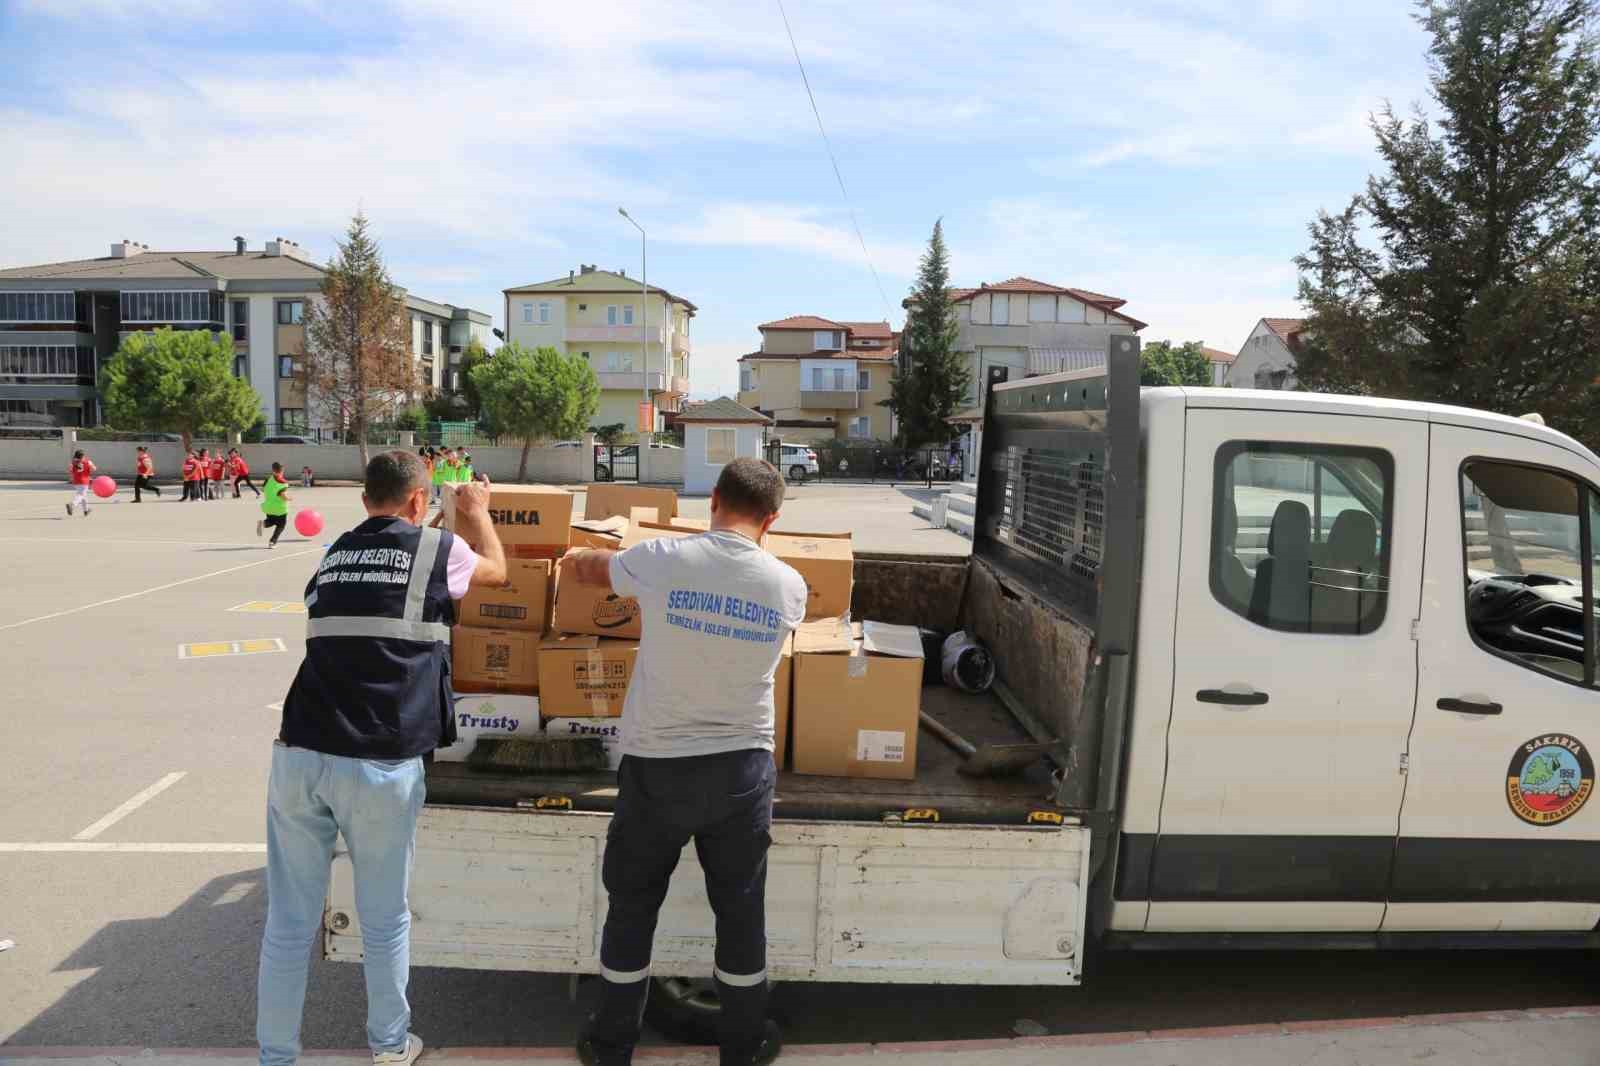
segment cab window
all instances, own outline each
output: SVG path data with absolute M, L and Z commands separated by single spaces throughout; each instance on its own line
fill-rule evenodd
M 1225 445 L 1217 451 L 1209 576 L 1213 594 L 1223 606 L 1265 628 L 1303 633 L 1364 634 L 1379 628 L 1386 612 L 1391 534 L 1393 459 L 1385 452 L 1373 449 L 1240 440 Z
M 1596 494 L 1583 482 L 1552 470 L 1496 461 L 1472 460 L 1462 466 L 1461 501 L 1467 624 L 1478 646 L 1539 672 L 1589 686 L 1595 685 L 1595 638 L 1593 620 L 1593 528 L 1598 514 Z

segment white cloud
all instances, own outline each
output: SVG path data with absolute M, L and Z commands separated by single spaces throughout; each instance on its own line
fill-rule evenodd
M 866 257 L 845 211 L 797 205 L 748 203 L 719 203 L 706 206 L 695 219 L 670 225 L 661 230 L 661 240 L 684 244 L 743 246 L 796 251 L 865 269 Z M 916 246 L 868 238 L 867 249 L 880 277 L 905 278 L 913 273 L 921 249 Z

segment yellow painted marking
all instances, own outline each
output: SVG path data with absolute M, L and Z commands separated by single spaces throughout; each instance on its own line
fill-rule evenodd
M 221 641 L 188 643 L 179 645 L 178 654 L 180 659 L 229 656 L 281 652 L 288 650 L 280 638 L 255 638 L 239 641 Z
M 306 608 L 303 602 L 295 601 L 250 601 L 228 609 L 232 612 L 272 613 L 295 614 L 306 614 Z
M 180 646 L 180 657 L 191 658 L 228 655 L 233 653 L 233 646 L 231 642 L 210 642 L 208 643 L 193 643 Z
M 252 654 L 277 651 L 282 650 L 282 643 L 275 638 L 268 638 L 243 641 L 238 643 L 238 654 Z

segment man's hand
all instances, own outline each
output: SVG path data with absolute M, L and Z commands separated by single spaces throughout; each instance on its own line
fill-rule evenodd
M 610 563 L 613 556 L 617 554 L 616 550 L 595 548 L 569 552 L 561 559 L 561 564 L 579 584 L 594 585 L 611 588 Z
M 463 515 L 486 514 L 490 497 L 490 486 L 486 480 L 482 482 L 457 483 L 455 489 L 455 506 L 458 513 Z

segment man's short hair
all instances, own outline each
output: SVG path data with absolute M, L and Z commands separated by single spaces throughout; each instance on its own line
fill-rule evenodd
M 419 458 L 408 451 L 395 450 L 378 454 L 369 461 L 365 473 L 364 489 L 368 501 L 376 507 L 402 503 L 411 492 L 426 486 L 427 480 L 426 468 Z
M 785 482 L 777 468 L 767 461 L 751 457 L 740 457 L 724 466 L 715 487 L 722 506 L 735 513 L 745 517 L 763 520 L 779 511 L 785 497 Z

